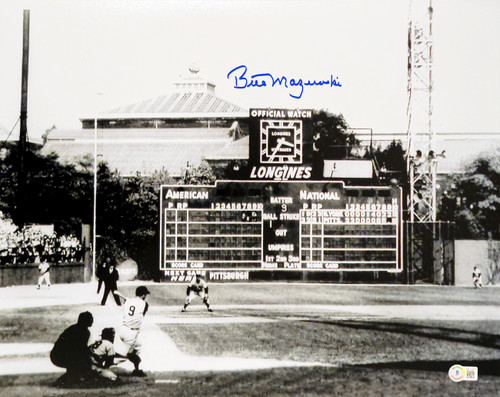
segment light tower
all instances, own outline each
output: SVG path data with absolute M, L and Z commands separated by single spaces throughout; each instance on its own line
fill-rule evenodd
M 433 66 L 432 37 L 432 19 L 433 13 L 432 0 L 429 0 L 428 8 L 424 9 L 424 0 L 410 0 L 408 39 L 408 84 L 407 88 L 408 98 L 407 114 L 408 118 L 407 141 L 407 169 L 409 177 L 409 189 L 408 208 L 411 222 L 436 222 L 437 205 L 436 194 L 436 180 L 437 162 L 434 147 L 434 133 L 432 125 L 432 101 L 433 81 L 432 70 Z
M 408 37 L 408 94 L 407 167 L 409 182 L 409 190 L 408 199 L 409 221 L 406 228 L 407 242 L 407 279 L 410 284 L 420 281 L 452 285 L 454 281 L 454 233 L 453 224 L 437 222 L 437 200 L 436 196 L 437 182 L 437 160 L 442 154 L 436 156 L 434 145 L 435 136 L 432 125 L 433 57 L 432 23 L 433 13 L 432 0 L 410 0 L 410 7 Z

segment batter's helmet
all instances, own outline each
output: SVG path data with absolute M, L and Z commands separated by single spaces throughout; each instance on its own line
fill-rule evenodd
M 136 296 L 140 296 L 150 294 L 150 293 L 146 286 L 138 286 L 136 290 Z

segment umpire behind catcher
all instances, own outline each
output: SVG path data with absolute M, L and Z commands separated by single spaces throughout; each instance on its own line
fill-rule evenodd
M 59 337 L 55 343 L 53 348 L 50 354 L 50 358 L 53 364 L 59 367 L 66 368 L 67 372 L 60 379 L 61 383 L 67 382 L 69 383 L 85 381 L 89 375 L 91 367 L 91 363 L 90 352 L 88 346 L 90 335 L 89 327 L 93 325 L 93 317 L 91 313 L 87 311 L 79 314 L 77 323 L 67 328 Z

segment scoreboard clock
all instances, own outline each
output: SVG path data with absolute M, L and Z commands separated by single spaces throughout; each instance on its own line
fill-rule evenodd
M 303 126 L 301 120 L 260 120 L 260 163 L 293 164 L 302 164 L 303 160 Z

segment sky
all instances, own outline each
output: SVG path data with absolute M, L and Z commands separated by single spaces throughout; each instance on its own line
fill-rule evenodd
M 171 92 L 171 84 L 194 63 L 200 68 L 200 75 L 215 83 L 217 95 L 244 108 L 252 107 L 323 109 L 343 115 L 351 128 L 372 128 L 375 133 L 407 133 L 407 39 L 409 0 L 198 1 L 39 0 L 35 1 L 1 0 L 0 8 L 0 127 L 19 135 L 19 126 L 13 129 L 20 114 L 23 9 L 30 9 L 30 45 L 28 103 L 28 132 L 30 137 L 38 137 L 54 125 L 59 129 L 80 129 L 79 118 Z M 500 132 L 500 0 L 433 0 L 433 124 L 435 132 Z M 235 81 L 226 75 L 240 64 L 248 67 L 247 75 L 269 73 L 274 76 L 308 80 L 338 79 L 342 87 L 321 86 L 305 87 L 301 99 L 291 98 L 292 89 L 277 86 L 234 88 Z M 412 0 L 414 9 L 427 9 L 428 1 Z

